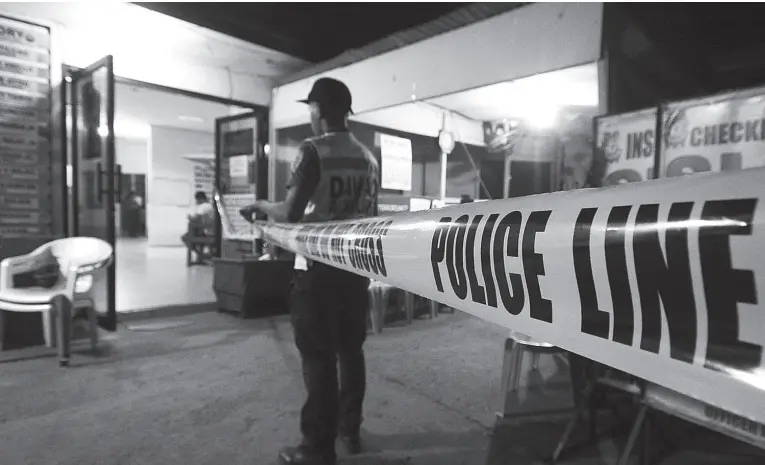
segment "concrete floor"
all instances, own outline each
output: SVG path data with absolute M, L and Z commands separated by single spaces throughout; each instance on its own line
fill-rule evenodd
M 103 351 L 96 358 L 86 353 L 73 356 L 73 368 L 59 369 L 51 353 L 42 357 L 38 349 L 3 355 L 0 365 L 0 465 L 166 465 L 170 464 L 201 465 L 272 464 L 279 447 L 299 440 L 297 417 L 303 396 L 300 365 L 286 318 L 247 321 L 211 312 L 177 319 L 147 320 L 128 324 L 102 343 Z M 540 465 L 563 430 L 563 419 L 550 418 L 508 423 L 496 428 L 493 412 L 500 384 L 500 367 L 505 330 L 460 313 L 391 328 L 369 338 L 367 349 L 369 380 L 364 437 L 369 452 L 353 458 L 341 458 L 341 463 L 364 465 L 401 464 L 434 465 Z M 605 441 L 573 462 L 581 465 L 612 463 L 618 447 L 611 441 Z M 701 465 L 710 451 L 680 455 L 665 465 Z M 724 460 L 717 458 L 710 463 L 745 465 L 765 463 L 762 456 Z

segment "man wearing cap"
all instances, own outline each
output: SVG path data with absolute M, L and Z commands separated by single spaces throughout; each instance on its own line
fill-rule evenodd
M 303 439 L 298 447 L 282 450 L 280 460 L 287 464 L 332 465 L 336 463 L 335 441 L 338 435 L 350 454 L 360 452 L 360 430 L 366 381 L 363 348 L 366 337 L 369 279 L 296 255 L 295 271 L 290 298 L 290 306 L 296 344 L 301 355 L 307 398 L 301 412 L 300 425 Z M 379 186 L 379 166 L 374 154 L 348 131 L 347 117 L 351 112 L 352 97 L 349 90 L 340 80 L 321 78 L 315 82 L 307 99 L 300 101 L 309 105 L 312 130 L 317 135 L 302 142 L 287 185 L 286 201 L 277 203 L 258 201 L 241 211 L 250 220 L 255 212 L 262 212 L 276 222 L 325 222 L 364 218 L 376 215 Z

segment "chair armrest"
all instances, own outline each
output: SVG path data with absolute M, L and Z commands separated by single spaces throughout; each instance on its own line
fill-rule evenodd
M 35 268 L 35 258 L 40 255 L 39 249 L 29 254 L 6 258 L 0 262 L 0 292 L 6 289 L 10 289 L 13 287 L 12 283 L 12 279 L 15 274 L 23 273 L 31 270 Z

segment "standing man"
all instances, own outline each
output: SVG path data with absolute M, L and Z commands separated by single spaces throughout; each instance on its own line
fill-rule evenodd
M 307 398 L 301 412 L 300 424 L 303 440 L 298 447 L 283 450 L 279 457 L 284 464 L 309 465 L 332 465 L 336 463 L 335 440 L 339 436 L 349 453 L 354 454 L 362 450 L 359 437 L 366 380 L 363 347 L 366 337 L 369 279 L 298 256 L 295 261 L 295 275 L 289 300 L 296 344 L 301 355 Z M 328 78 L 318 79 L 304 102 L 310 106 L 311 125 L 315 136 L 302 142 L 288 182 L 286 201 L 278 203 L 259 201 L 241 211 L 250 221 L 255 212 L 262 212 L 276 222 L 327 222 L 376 216 L 379 185 L 379 166 L 373 153 L 348 131 L 347 117 L 351 112 L 352 96 L 343 82 Z M 340 374 L 339 387 L 337 368 L 339 361 Z

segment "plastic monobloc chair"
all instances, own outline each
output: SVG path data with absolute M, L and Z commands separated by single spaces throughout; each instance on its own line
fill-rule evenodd
M 0 262 L 0 310 L 15 312 L 41 312 L 46 346 L 51 348 L 54 344 L 54 335 L 52 329 L 55 320 L 58 336 L 55 341 L 58 351 L 60 366 L 67 366 L 69 361 L 69 349 L 71 342 L 71 327 L 72 309 L 83 308 L 88 314 L 91 347 L 94 351 L 98 342 L 98 332 L 97 317 L 92 291 L 92 286 L 94 275 L 111 264 L 113 257 L 113 249 L 111 245 L 100 239 L 89 237 L 71 237 L 52 241 L 43 245 L 26 255 L 8 258 Z M 13 288 L 13 276 L 39 268 L 52 255 L 58 263 L 61 275 L 54 287 Z

